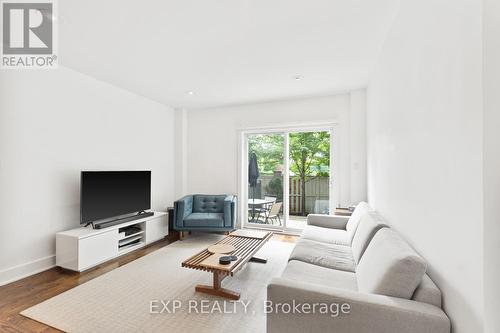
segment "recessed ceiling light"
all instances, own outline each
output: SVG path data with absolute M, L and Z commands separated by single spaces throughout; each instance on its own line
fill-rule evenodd
M 303 76 L 301 75 L 298 75 L 294 76 L 294 79 L 297 81 L 299 81 L 303 79 Z
M 194 95 L 194 92 L 192 91 L 187 91 L 187 94 L 190 95 Z

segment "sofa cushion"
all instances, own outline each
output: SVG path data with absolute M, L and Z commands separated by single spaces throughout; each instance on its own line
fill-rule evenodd
M 193 213 L 189 215 L 184 219 L 184 226 L 189 227 L 223 227 L 223 213 Z
M 375 235 L 368 246 L 359 263 L 356 270 L 359 291 L 369 293 L 379 294 L 407 299 L 411 298 L 416 288 L 421 282 L 426 269 L 426 263 L 396 232 L 388 228 L 381 228 Z
M 193 195 L 193 213 L 223 213 L 224 207 L 224 201 L 227 195 Z
M 421 282 L 416 289 L 413 295 L 412 299 L 416 301 L 431 304 L 441 308 L 442 302 L 442 295 L 440 290 L 430 278 L 427 274 L 424 274 Z
M 384 227 L 387 227 L 384 220 L 374 211 L 369 211 L 371 212 L 367 212 L 362 216 L 356 231 L 352 240 L 352 244 L 351 245 L 354 258 L 357 264 L 360 260 L 367 247 L 377 231 Z
M 325 228 L 309 225 L 307 225 L 304 229 L 302 233 L 301 238 L 306 239 L 332 244 L 342 245 L 349 246 L 350 244 L 346 230 Z
M 307 225 L 311 225 L 324 228 L 335 229 L 345 230 L 347 223 L 349 220 L 349 216 L 334 215 L 316 214 L 307 214 Z
M 291 259 L 282 275 L 282 278 L 308 283 L 345 289 L 355 291 L 357 291 L 357 283 L 355 273 L 331 269 Z
M 347 236 L 347 238 L 349 242 L 350 245 L 360 222 L 362 217 L 367 213 L 372 210 L 368 204 L 368 203 L 364 202 L 360 202 L 356 207 L 351 216 L 346 226 Z
M 346 246 L 322 243 L 306 239 L 300 239 L 297 243 L 289 259 L 290 260 L 296 260 L 328 268 L 352 272 L 354 272 L 356 264 L 353 258 L 352 252 L 350 247 Z

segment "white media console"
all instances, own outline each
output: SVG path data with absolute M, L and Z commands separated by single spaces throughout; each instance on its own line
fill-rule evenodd
M 78 228 L 62 232 L 56 233 L 56 265 L 71 270 L 80 272 L 93 267 L 101 263 L 145 246 L 146 245 L 164 238 L 168 233 L 168 215 L 164 212 L 154 212 L 154 215 L 112 226 L 102 229 L 93 229 L 91 226 Z M 124 231 L 128 227 L 135 227 L 133 233 L 126 235 Z

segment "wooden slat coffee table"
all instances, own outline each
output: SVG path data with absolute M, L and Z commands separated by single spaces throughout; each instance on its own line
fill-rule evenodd
M 220 253 L 213 253 L 206 249 L 189 258 L 182 263 L 182 267 L 185 267 L 214 273 L 213 274 L 213 286 L 201 285 L 195 287 L 196 291 L 236 300 L 240 299 L 240 295 L 238 292 L 226 289 L 221 287 L 222 280 L 228 276 L 232 276 L 246 264 L 249 260 L 265 263 L 265 259 L 253 257 L 254 255 L 272 236 L 271 232 L 256 231 L 248 230 L 236 230 L 213 245 L 220 245 L 224 244 L 223 248 L 228 248 L 224 245 L 233 245 L 234 251 L 226 254 Z M 219 257 L 233 254 L 238 259 L 227 265 L 223 265 L 219 264 Z M 213 249 L 218 247 L 209 247 Z

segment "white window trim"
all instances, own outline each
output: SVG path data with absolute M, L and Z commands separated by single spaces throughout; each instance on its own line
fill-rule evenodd
M 285 133 L 285 154 L 288 154 L 288 134 L 295 132 L 328 131 L 331 133 L 330 140 L 331 151 L 330 158 L 330 180 L 331 178 L 330 190 L 333 195 L 330 195 L 330 214 L 333 214 L 334 209 L 338 206 L 340 195 L 340 188 L 339 165 L 338 156 L 340 126 L 338 122 L 334 121 L 324 121 L 326 122 L 303 124 L 274 125 L 270 126 L 253 127 L 238 129 L 238 170 L 237 174 L 238 180 L 238 213 L 239 227 L 248 227 L 246 219 L 247 215 L 248 186 L 247 182 L 248 162 L 248 147 L 246 137 L 250 134 Z M 288 228 L 279 229 L 278 227 L 277 231 L 291 232 L 294 233 L 298 229 Z M 289 198 L 286 194 L 284 202 L 286 212 L 288 212 L 289 206 Z M 284 168 L 289 172 L 288 158 L 285 158 Z M 285 182 L 284 189 L 285 193 L 289 193 L 289 183 Z

